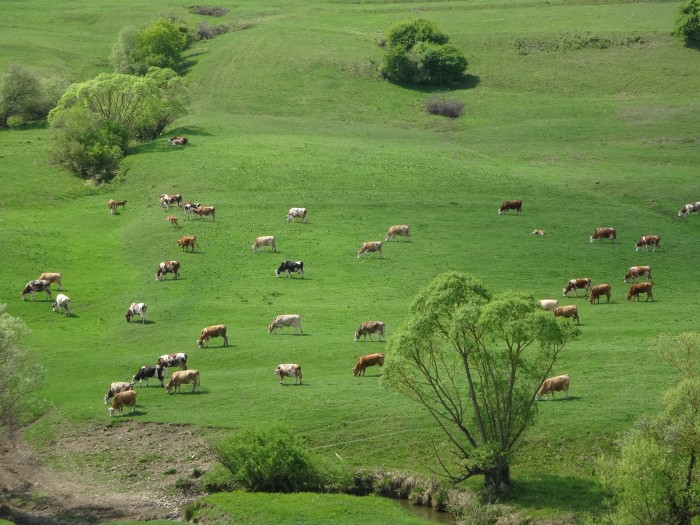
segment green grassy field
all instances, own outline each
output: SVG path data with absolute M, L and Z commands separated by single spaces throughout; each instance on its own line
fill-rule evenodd
M 388 337 L 401 322 L 415 293 L 441 271 L 459 270 L 477 277 L 494 291 L 518 290 L 580 306 L 582 337 L 566 349 L 554 372 L 571 374 L 571 401 L 540 403 L 536 424 L 514 462 L 511 502 L 536 514 L 599 511 L 603 492 L 594 476 L 592 459 L 639 417 L 659 409 L 659 395 L 674 380 L 671 368 L 651 354 L 648 345 L 658 333 L 697 330 L 695 269 L 700 250 L 700 217 L 677 218 L 681 205 L 698 200 L 700 55 L 670 35 L 677 5 L 670 2 L 322 2 L 280 3 L 248 0 L 217 3 L 232 10 L 223 20 L 251 26 L 197 45 L 189 54 L 190 113 L 168 132 L 189 136 L 190 146 L 174 150 L 164 139 L 135 147 L 124 175 L 108 186 L 93 188 L 47 164 L 48 130 L 39 124 L 1 132 L 0 234 L 4 247 L 0 269 L 0 299 L 33 330 L 24 343 L 49 372 L 41 392 L 67 423 L 103 425 L 109 416 L 101 398 L 112 381 L 125 380 L 164 353 L 185 352 L 202 377 L 202 393 L 169 396 L 158 388 L 140 388 L 137 420 L 240 429 L 268 420 L 290 425 L 316 451 L 354 466 L 399 468 L 426 474 L 432 465 L 429 442 L 442 439 L 429 417 L 407 400 L 382 388 L 376 368 L 356 379 L 349 371 L 359 355 L 383 350 L 384 343 L 353 343 L 353 332 L 365 319 L 385 320 Z M 81 82 L 108 68 L 107 57 L 120 29 L 171 14 L 199 21 L 179 4 L 169 1 L 39 2 L 5 2 L 0 29 L 0 69 L 13 60 Z M 466 51 L 470 76 L 463 87 L 445 91 L 396 87 L 377 78 L 375 67 L 384 52 L 376 43 L 390 24 L 413 15 L 431 19 Z M 68 319 L 53 313 L 44 293 L 34 303 L 18 298 L 23 285 L 44 271 L 60 271 L 75 314 Z M 182 221 L 180 230 L 171 229 L 157 200 L 161 193 L 175 193 L 217 208 L 217 221 Z M 627 303 L 622 275 L 635 263 L 654 266 L 656 302 Z M 591 306 L 582 298 L 562 299 L 560 290 L 571 277 L 586 277 L 613 284 L 612 303 Z M 389 225 L 411 224 L 412 243 L 386 243 L 384 260 L 355 258 L 361 242 L 381 239 Z M 424 114 L 424 102 L 435 93 L 465 102 L 465 114 L 455 121 Z M 266 328 L 274 315 L 301 313 L 305 335 L 268 335 Z M 284 361 L 303 366 L 304 386 L 279 386 L 271 370 Z M 201 350 L 194 343 L 202 327 L 226 322 L 231 346 L 223 349 L 219 338 Z M 274 279 L 274 268 L 284 259 L 305 260 L 306 279 Z M 181 279 L 154 282 L 157 263 L 173 258 L 182 262 Z M 123 317 L 129 302 L 147 302 L 149 322 L 127 324 Z M 663 248 L 655 253 L 634 252 L 634 242 L 643 234 L 660 234 Z M 252 253 L 250 247 L 257 235 L 276 235 L 279 253 Z M 618 243 L 588 243 L 589 234 L 598 226 L 617 227 Z M 292 205 L 309 208 L 309 224 L 289 224 L 284 217 Z M 183 234 L 196 234 L 201 245 L 195 254 L 182 253 L 175 242 Z M 502 199 L 522 198 L 523 215 L 496 213 Z M 109 197 L 129 202 L 113 217 L 105 205 Z M 528 235 L 534 227 L 547 230 L 543 238 Z

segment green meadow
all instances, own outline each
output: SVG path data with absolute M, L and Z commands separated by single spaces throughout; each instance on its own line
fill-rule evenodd
M 134 146 L 121 175 L 109 185 L 94 187 L 46 163 L 50 132 L 42 122 L 0 132 L 0 240 L 0 301 L 31 327 L 22 343 L 48 372 L 40 391 L 54 416 L 37 423 L 29 436 L 35 443 L 70 429 L 112 425 L 102 399 L 111 381 L 124 381 L 165 353 L 185 352 L 202 377 L 201 393 L 169 395 L 159 388 L 139 388 L 138 411 L 122 419 L 236 430 L 274 421 L 290 427 L 317 453 L 352 467 L 400 469 L 427 476 L 436 465 L 431 446 L 446 447 L 437 426 L 421 408 L 382 387 L 377 367 L 358 379 L 349 372 L 358 356 L 384 350 L 384 342 L 353 342 L 353 333 L 364 320 L 384 320 L 388 339 L 405 318 L 413 296 L 441 271 L 456 270 L 475 276 L 495 292 L 521 291 L 579 306 L 582 336 L 567 347 L 553 372 L 571 374 L 570 401 L 539 402 L 537 419 L 513 463 L 514 488 L 505 500 L 536 515 L 599 513 L 604 495 L 592 460 L 640 417 L 660 410 L 660 394 L 674 382 L 674 371 L 648 349 L 657 334 L 698 330 L 697 261 L 700 256 L 700 216 L 677 217 L 681 205 L 699 200 L 700 54 L 671 35 L 677 6 L 674 2 L 495 0 L 404 2 L 219 1 L 231 13 L 215 19 L 191 15 L 183 4 L 170 1 L 7 0 L 0 23 L 0 70 L 13 61 L 81 82 L 109 69 L 108 56 L 120 29 L 173 15 L 192 22 L 232 23 L 238 30 L 195 45 L 188 53 L 189 114 L 167 133 L 188 136 L 190 145 L 174 149 L 165 139 Z M 433 20 L 470 59 L 465 83 L 446 90 L 398 87 L 380 79 L 375 70 L 384 52 L 378 43 L 391 24 L 416 15 Z M 44 271 L 61 272 L 74 315 L 66 318 L 53 312 L 46 294 L 21 302 L 21 287 Z M 623 275 L 633 264 L 653 266 L 655 302 L 628 303 Z M 591 305 L 584 297 L 562 298 L 562 287 L 575 276 L 613 284 L 610 304 Z M 158 206 L 162 193 L 181 193 L 184 199 L 216 206 L 216 219 L 186 220 L 183 213 Z M 391 224 L 410 224 L 411 242 L 385 242 L 384 258 L 355 256 L 362 241 L 381 240 Z M 465 102 L 464 116 L 453 120 L 425 114 L 425 101 L 435 95 Z M 305 335 L 267 334 L 270 320 L 281 313 L 300 313 Z M 272 372 L 277 363 L 301 363 L 304 386 L 280 386 Z M 222 322 L 228 325 L 230 348 L 216 338 L 203 350 L 195 342 L 202 327 Z M 283 259 L 304 260 L 306 279 L 273 276 Z M 181 279 L 154 281 L 159 261 L 180 260 Z M 124 315 L 130 302 L 148 303 L 147 323 L 126 323 Z M 276 235 L 278 253 L 252 253 L 251 245 L 258 235 Z M 635 240 L 648 233 L 661 236 L 660 251 L 634 252 Z M 615 226 L 618 242 L 588 242 L 594 228 Z M 496 214 L 502 200 L 523 199 L 523 214 Z M 184 254 L 175 243 L 181 235 L 197 235 L 197 252 Z M 309 223 L 286 222 L 288 208 L 308 207 Z M 127 199 L 126 208 L 110 216 L 106 202 Z M 181 218 L 177 231 L 164 220 L 172 212 Z M 546 230 L 544 238 L 529 235 L 534 228 Z

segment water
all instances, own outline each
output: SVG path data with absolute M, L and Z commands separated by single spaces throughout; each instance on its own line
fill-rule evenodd
M 452 525 L 456 525 L 456 519 L 451 513 L 445 512 L 439 512 L 432 509 L 432 507 L 411 504 L 407 499 L 395 499 L 396 502 L 405 510 L 411 514 L 431 522 Z

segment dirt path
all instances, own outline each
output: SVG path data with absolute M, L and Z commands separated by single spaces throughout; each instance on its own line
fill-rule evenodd
M 184 426 L 142 424 L 129 421 L 114 425 L 109 425 L 62 437 L 50 444 L 40 457 L 20 439 L 5 438 L 0 444 L 0 516 L 21 525 L 78 525 L 120 520 L 150 520 L 160 518 L 180 518 L 182 507 L 203 494 L 196 479 L 213 464 L 204 446 L 204 440 L 196 431 Z

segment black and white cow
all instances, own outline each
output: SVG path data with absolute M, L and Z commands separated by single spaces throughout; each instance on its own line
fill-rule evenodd
M 133 376 L 132 383 L 135 383 L 138 379 L 140 387 L 145 379 L 148 387 L 148 378 L 157 378 L 160 382 L 160 387 L 163 387 L 163 383 L 165 375 L 165 370 L 163 366 L 159 365 L 147 365 L 140 368 L 136 375 Z
M 46 292 L 49 300 L 51 299 L 51 295 L 50 284 L 47 280 L 32 280 L 26 284 L 24 288 L 21 293 L 21 297 L 23 301 L 27 294 L 31 294 L 31 300 L 34 301 L 34 292 Z
M 179 353 L 175 354 L 166 354 L 159 357 L 156 364 L 166 368 L 175 366 L 179 366 L 181 370 L 187 370 L 187 355 L 184 353 Z
M 187 218 L 188 220 L 190 215 L 194 209 L 198 209 L 201 207 L 201 203 L 190 202 L 185 204 L 184 204 L 183 208 Z
M 292 272 L 299 273 L 302 279 L 304 278 L 304 265 L 303 261 L 290 261 L 286 260 L 281 263 L 279 267 L 275 272 L 276 277 L 279 277 L 285 271 L 288 277 L 290 277 Z

